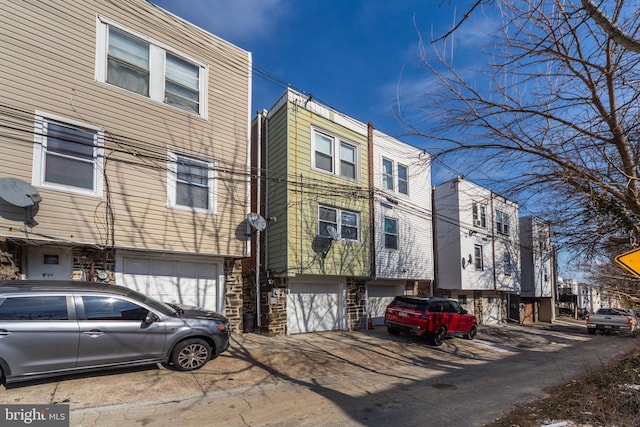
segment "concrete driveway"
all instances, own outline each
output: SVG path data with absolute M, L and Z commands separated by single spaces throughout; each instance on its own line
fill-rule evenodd
M 171 371 L 159 366 L 130 370 L 121 370 L 22 384 L 0 391 L 0 401 L 9 404 L 47 404 L 62 403 L 70 405 L 72 426 L 163 425 L 287 425 L 291 423 L 311 425 L 382 425 L 383 415 L 377 414 L 373 423 L 367 415 L 368 401 L 348 396 L 361 394 L 365 388 L 373 397 L 377 390 L 426 385 L 440 396 L 458 391 L 486 372 L 490 377 L 510 375 L 512 391 L 489 407 L 478 406 L 483 413 L 467 425 L 478 425 L 497 416 L 516 402 L 544 396 L 544 388 L 601 365 L 604 361 L 637 345 L 634 338 L 587 335 L 584 323 L 568 319 L 554 324 L 481 326 L 477 340 L 449 339 L 440 347 L 429 346 L 420 338 L 403 335 L 391 337 L 383 327 L 360 332 L 328 332 L 275 338 L 254 334 L 237 335 L 233 337 L 231 349 L 199 370 L 187 373 Z M 570 366 L 545 378 L 521 378 L 520 362 L 536 365 L 541 372 L 550 370 L 544 363 L 553 361 L 554 370 L 564 358 L 563 351 Z M 299 396 L 311 392 L 308 402 L 319 399 L 317 405 L 326 409 L 317 413 L 309 408 L 292 407 L 286 398 L 274 401 L 264 400 L 267 395 Z M 409 425 L 424 418 L 417 414 L 415 420 L 406 416 L 402 424 Z M 325 417 L 334 408 L 336 424 L 328 423 Z M 398 408 L 386 408 L 385 413 L 393 414 Z M 360 382 L 357 392 L 349 388 Z M 469 389 L 470 396 L 478 395 L 476 391 Z M 256 396 L 256 402 L 250 402 L 249 396 Z M 489 387 L 486 381 L 477 387 Z M 287 390 L 277 388 L 286 385 Z

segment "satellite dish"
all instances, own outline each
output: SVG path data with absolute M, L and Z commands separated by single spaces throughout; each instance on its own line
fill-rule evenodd
M 340 237 L 335 227 L 333 226 L 328 226 L 327 229 L 327 231 L 329 235 L 332 240 L 339 240 L 339 236 Z
M 35 221 L 34 217 L 38 210 L 38 203 L 43 199 L 36 189 L 28 183 L 16 178 L 0 178 L 0 198 L 4 200 L 8 203 L 15 206 L 24 208 L 24 223 L 30 227 L 34 227 L 39 224 Z
M 17 178 L 0 178 L 0 198 L 13 205 L 19 207 L 30 207 L 35 205 L 43 199 L 35 188 L 29 184 Z
M 260 214 L 256 213 L 249 213 L 247 216 L 247 220 L 250 225 L 257 230 L 260 231 L 264 230 L 266 227 L 266 221 Z

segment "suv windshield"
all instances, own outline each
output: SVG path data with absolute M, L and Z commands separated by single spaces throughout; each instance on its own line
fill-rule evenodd
M 155 299 L 132 290 L 128 295 L 128 296 L 137 301 L 148 305 L 165 315 L 174 316 L 176 315 L 176 310 L 170 306 L 162 302 Z
M 406 308 L 416 310 L 424 311 L 428 311 L 429 304 L 425 301 L 422 301 L 410 298 L 396 298 L 392 305 L 401 308 Z

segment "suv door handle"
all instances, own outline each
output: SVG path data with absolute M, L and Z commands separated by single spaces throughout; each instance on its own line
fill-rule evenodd
M 5 329 L 0 329 L 0 336 L 8 336 L 12 334 L 13 333 Z
M 88 335 L 94 337 L 100 336 L 104 334 L 101 330 L 95 329 L 93 329 L 89 331 L 84 331 L 83 334 Z

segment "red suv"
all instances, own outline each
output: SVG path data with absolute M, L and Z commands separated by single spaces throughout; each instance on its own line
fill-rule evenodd
M 447 335 L 462 335 L 468 339 L 474 339 L 478 329 L 476 317 L 463 309 L 457 301 L 444 298 L 423 298 L 408 296 L 397 296 L 387 308 L 384 322 L 390 333 L 395 335 L 401 332 L 408 332 L 412 334 L 428 337 L 434 345 L 438 346 L 442 344 Z

